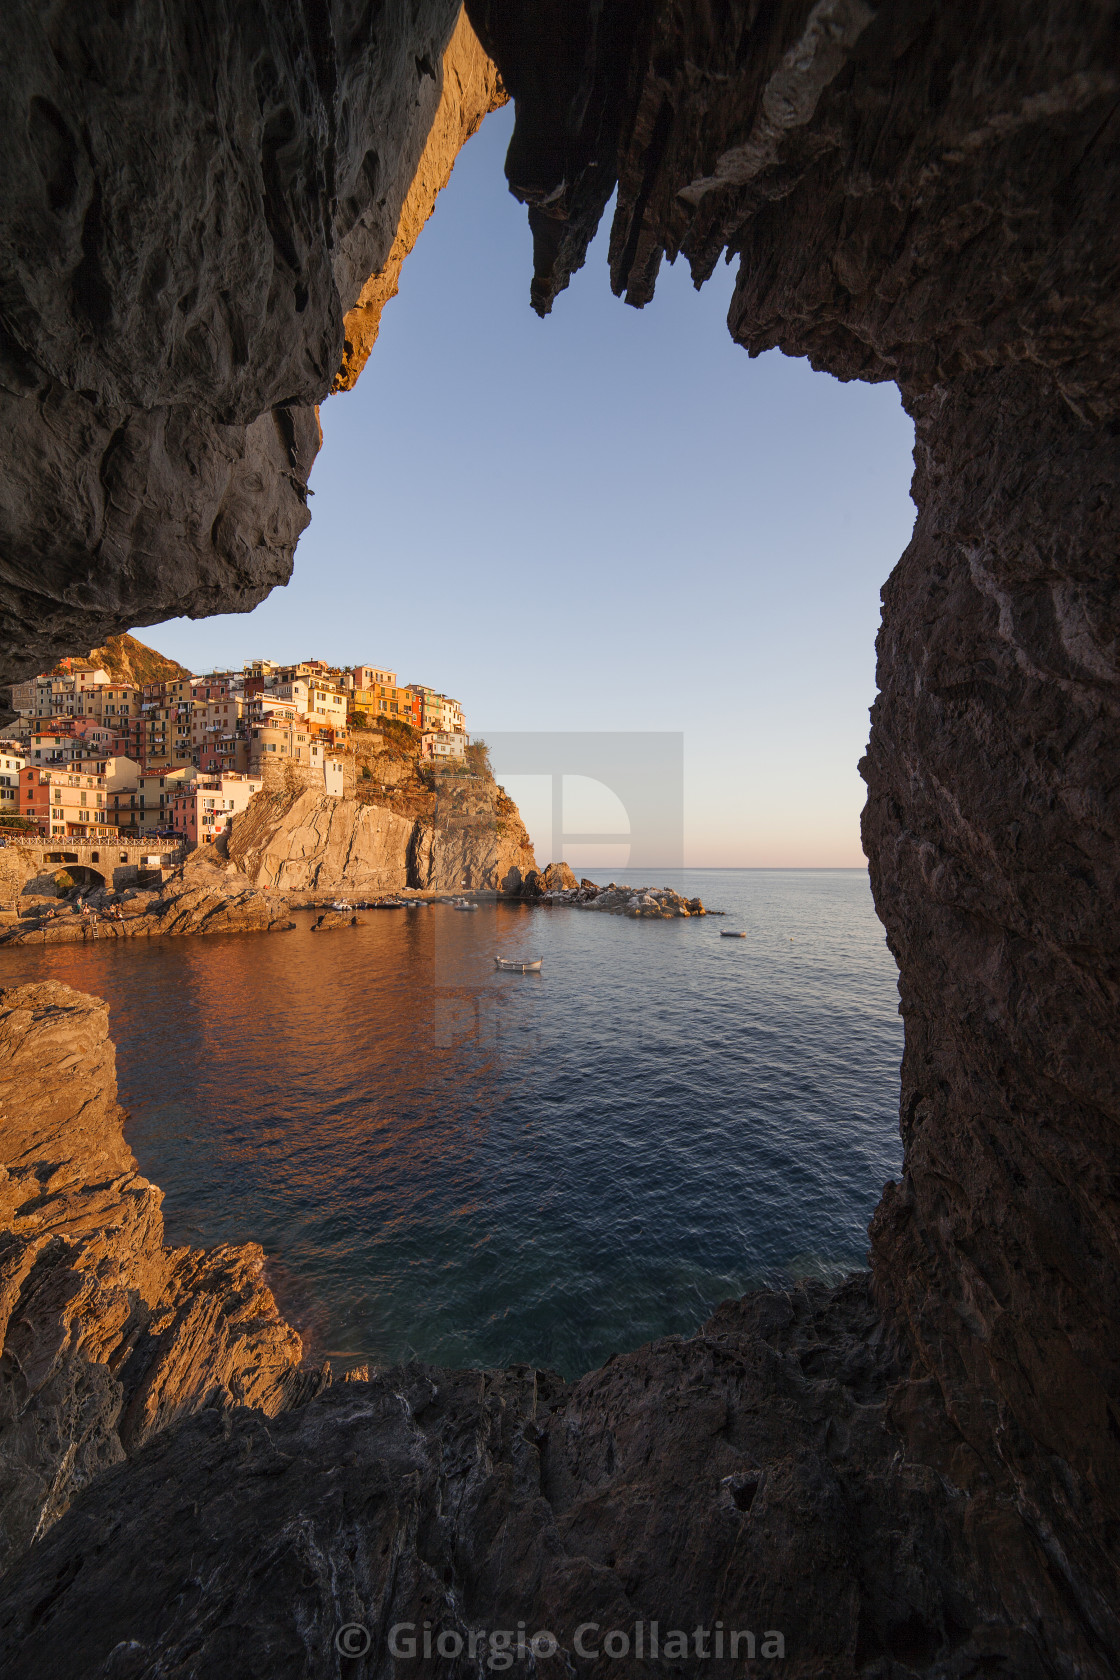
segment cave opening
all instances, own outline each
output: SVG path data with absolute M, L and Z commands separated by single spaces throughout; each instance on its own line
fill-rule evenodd
M 727 376 L 763 389 L 775 348 L 868 385 L 824 452 L 808 447 L 835 391 L 826 379 L 797 421 L 809 467 L 786 486 L 785 528 L 824 506 L 825 466 L 869 472 L 868 419 L 896 381 L 914 423 L 914 529 L 858 591 L 859 533 L 841 582 L 809 568 L 784 622 L 764 568 L 735 602 L 702 564 L 713 513 L 734 503 L 736 542 L 756 534 L 781 405 L 765 404 L 748 451 L 704 434 L 711 390 L 690 403 L 655 323 L 671 318 L 677 277 L 663 271 L 650 314 L 616 313 L 610 339 L 639 348 L 592 379 L 560 355 L 522 403 L 498 353 L 525 297 L 453 324 L 447 298 L 469 278 L 461 250 L 446 252 L 424 335 L 399 340 L 411 379 L 385 402 L 390 430 L 419 405 L 403 474 L 386 435 L 332 451 L 366 501 L 367 556 L 391 555 L 375 604 L 410 658 L 436 645 L 448 688 L 484 650 L 491 695 L 641 727 L 685 706 L 714 748 L 707 794 L 747 786 L 764 816 L 774 803 L 725 746 L 769 714 L 774 762 L 804 795 L 781 725 L 825 748 L 844 733 L 831 660 L 885 579 L 863 829 L 876 905 L 900 968 L 904 1169 L 873 1215 L 871 1273 L 738 1294 L 693 1334 L 661 1336 L 568 1383 L 593 1358 L 540 1341 L 531 1363 L 454 1373 L 448 1366 L 503 1358 L 564 1293 L 566 1320 L 639 1340 L 634 1291 L 699 1306 L 721 1266 L 702 1246 L 718 1225 L 742 1253 L 752 1203 L 790 1178 L 811 1229 L 848 1169 L 832 1132 L 806 1174 L 807 1112 L 837 1102 L 839 1053 L 861 1051 L 820 960 L 860 946 L 821 869 L 804 929 L 752 902 L 769 1016 L 756 1036 L 735 946 L 687 944 L 704 922 L 587 924 L 504 904 L 503 939 L 548 941 L 546 975 L 470 990 L 481 919 L 445 905 L 354 935 L 380 956 L 365 969 L 293 929 L 285 952 L 143 949 L 144 998 L 123 987 L 124 949 L 12 951 L 3 1073 L 11 1290 L 4 1365 L 5 1578 L 0 1660 L 12 1674 L 217 1664 L 270 1649 L 285 1672 L 332 1674 L 381 1629 L 437 1621 L 436 1646 L 461 1651 L 477 1627 L 534 1629 L 564 1664 L 574 1625 L 640 1629 L 762 1626 L 799 1672 L 1114 1676 L 1119 1486 L 1116 1175 L 1117 461 L 1117 8 L 817 0 L 782 7 L 469 1 L 477 41 L 452 0 L 387 9 L 372 39 L 344 6 L 192 9 L 16 6 L 3 109 L 14 136 L 3 193 L 4 600 L 15 675 L 164 612 L 250 606 L 287 575 L 318 439 L 314 407 L 358 355 L 369 286 L 384 299 L 431 135 L 463 132 L 469 88 L 494 104 L 496 65 L 518 106 L 509 170 L 531 213 L 535 306 L 559 295 L 615 179 L 614 280 L 639 301 L 673 249 L 709 274 L 725 246 L 742 256 L 731 335 L 762 359 Z M 257 1227 L 282 1264 L 386 1230 L 415 1286 L 389 1340 L 436 1302 L 435 1363 L 350 1370 L 353 1388 L 304 1370 L 244 1238 L 254 1170 L 324 1194 Z M 169 1249 L 158 1197 L 123 1144 L 103 997 L 112 1000 L 125 1099 L 153 1118 L 173 1178 L 165 1225 L 192 1243 L 190 1196 L 228 1222 L 229 1250 Z M 792 1124 L 765 1107 L 794 977 L 848 1041 L 787 1069 Z M 334 627 L 370 608 L 353 577 L 323 565 L 319 623 Z M 447 1279 L 488 1294 L 489 1347 L 455 1341 L 464 1301 Z M 149 1089 L 132 1054 L 164 1012 L 180 1030 Z M 336 1053 L 339 1030 L 391 1071 L 359 1088 Z M 569 833 L 566 786 L 588 763 L 553 762 L 549 835 Z M 587 519 L 587 494 L 617 476 L 630 492 L 613 524 Z M 758 1104 L 731 1158 L 710 1109 Z M 504 402 L 515 421 L 503 451 L 470 457 Z M 748 703 L 726 678 L 728 642 L 762 688 Z M 408 311 L 409 274 L 352 412 Z M 591 298 L 579 273 L 541 345 Z M 684 1194 L 683 1154 L 711 1169 L 699 1197 Z M 648 1121 L 688 1113 L 687 1151 Z M 469 370 L 449 351 L 473 333 L 489 355 Z M 623 1160 L 589 1147 L 581 1100 Z M 433 980 L 421 994 L 400 981 L 424 951 Z M 199 1593 L 166 1601 L 187 1557 Z M 723 844 L 719 822 L 693 822 L 690 843 Z M 673 395 L 682 431 L 655 450 Z M 719 1045 L 718 1088 L 694 1049 Z M 808 559 L 840 552 L 834 528 Z M 264 985 L 268 1010 L 237 1007 Z
M 569 1220 L 601 1274 L 554 1239 L 555 1188 L 540 1191 L 534 1219 L 512 1238 L 496 1205 L 480 1241 L 502 1255 L 492 1278 L 464 1263 L 461 1297 L 431 1281 L 420 1304 L 414 1239 L 343 1243 L 318 1265 L 310 1242 L 285 1218 L 289 1179 L 262 1166 L 238 1211 L 304 1297 L 334 1271 L 349 1279 L 322 1332 L 334 1360 L 354 1364 L 411 1349 L 444 1364 L 540 1359 L 574 1374 L 645 1335 L 695 1327 L 721 1296 L 799 1276 L 835 1279 L 866 1264 L 866 1226 L 885 1181 L 899 1172 L 897 976 L 871 905 L 858 829 L 880 586 L 909 540 L 912 429 L 893 385 L 844 384 L 776 351 L 752 362 L 728 339 L 725 320 L 736 271 L 722 267 L 698 294 L 682 265 L 662 273 L 656 297 L 642 312 L 621 308 L 606 284 L 606 223 L 575 282 L 545 323 L 526 308 L 527 229 L 501 173 L 514 113 L 495 111 L 465 148 L 407 262 L 360 380 L 324 404 L 311 525 L 299 543 L 293 580 L 249 615 L 155 626 L 152 639 L 192 667 L 238 663 L 251 653 L 385 660 L 470 698 L 470 727 L 493 743 L 494 769 L 527 820 L 542 866 L 573 833 L 575 873 L 683 887 L 750 928 L 759 946 L 727 982 L 743 1046 L 729 1053 L 700 985 L 690 1048 L 675 1024 L 666 1033 L 678 1069 L 706 1054 L 705 1085 L 743 1085 L 714 1099 L 732 1156 L 736 1100 L 749 1138 L 729 1195 L 714 1157 L 688 1163 L 689 1093 L 678 1084 L 676 1138 L 653 1126 L 643 1147 L 672 1164 L 651 1173 L 648 1198 L 629 1162 L 643 1146 L 638 1060 L 597 1063 L 606 1107 L 623 1114 L 617 1148 L 595 1152 L 598 1195 Z M 216 1194 L 209 1214 L 162 1100 L 133 1135 L 145 1166 L 200 1237 L 232 1236 L 220 1181 L 243 1157 L 226 1130 L 229 1089 L 254 1089 L 227 1060 L 222 1116 L 205 1119 Z M 491 1047 L 510 1089 L 524 1076 L 524 1053 L 484 999 L 463 999 L 461 965 L 436 946 L 435 1059 Z M 677 738 L 686 774 L 654 786 L 660 840 L 634 852 L 624 776 L 640 737 Z M 616 766 L 559 775 L 524 742 L 562 737 L 615 742 Z M 550 1022 L 534 1021 L 538 1054 L 577 1089 L 563 1027 L 581 994 L 556 977 Z M 537 1248 L 580 1278 L 569 1300 L 503 1310 L 501 1294 L 533 1296 Z M 474 1254 L 480 1240 L 459 1217 L 427 1230 L 432 1255 Z M 582 1101 L 541 1079 L 534 1100 L 561 1126 L 585 1124 Z M 599 1002 L 649 1049 L 654 1028 L 624 989 Z M 353 1276 L 360 1262 L 400 1301 L 380 1306 Z M 693 983 L 658 956 L 656 983 L 672 998 Z M 693 1236 L 664 1241 L 676 1193 Z M 788 965 L 817 963 L 807 1006 Z M 419 1170 L 415 1200 L 440 1203 L 426 1163 Z M 546 1170 L 556 1187 L 572 1177 L 562 1149 Z M 136 1063 L 136 1114 L 155 1070 Z M 376 626 L 376 646 L 353 648 L 354 625 Z M 608 1209 L 611 1183 L 626 1185 L 624 1218 Z M 454 1297 L 461 1321 L 453 1335 L 438 1327 Z

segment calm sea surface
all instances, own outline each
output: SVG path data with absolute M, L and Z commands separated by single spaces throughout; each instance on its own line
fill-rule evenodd
M 196 1245 L 255 1239 L 265 1247 L 280 1304 L 304 1333 L 309 1355 L 343 1365 L 415 1355 L 449 1366 L 531 1361 L 574 1375 L 663 1333 L 692 1331 L 719 1300 L 789 1277 L 836 1278 L 865 1263 L 867 1223 L 885 1179 L 898 1173 L 897 1093 L 901 1040 L 894 969 L 863 872 L 700 871 L 658 878 L 729 912 L 727 918 L 651 923 L 576 911 L 490 905 L 468 915 L 446 907 L 365 913 L 365 927 L 312 935 L 307 914 L 293 933 L 134 941 L 0 952 L 0 984 L 54 977 L 109 1001 L 129 1141 L 144 1173 L 163 1188 L 169 1241 Z M 496 973 L 494 952 L 545 958 L 541 977 Z M 718 937 L 732 925 L 748 931 L 742 942 Z

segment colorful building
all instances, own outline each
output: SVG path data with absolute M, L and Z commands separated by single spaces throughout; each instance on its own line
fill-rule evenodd
M 141 829 L 157 829 L 171 827 L 171 811 L 173 798 L 187 783 L 193 781 L 199 773 L 193 764 L 181 764 L 146 771 L 139 776 L 137 789 L 140 824 Z
M 421 739 L 421 757 L 426 758 L 463 758 L 470 738 L 464 733 L 457 731 L 429 731 L 423 733 Z
M 105 774 L 96 773 L 95 766 L 78 762 L 59 767 L 34 766 L 25 768 L 20 774 L 20 814 L 36 820 L 40 834 L 52 836 L 95 836 L 110 824 L 106 804 Z
M 418 699 L 420 710 L 420 727 L 423 733 L 435 732 L 466 733 L 465 715 L 459 702 L 425 685 L 413 684 L 409 689 Z
M 370 726 L 384 718 L 396 719 L 418 729 L 422 723 L 422 713 L 419 697 L 410 689 L 394 685 L 376 683 L 366 688 L 349 690 L 347 696 L 349 717 L 353 721 L 364 718 Z
M 179 788 L 173 795 L 171 807 L 171 824 L 188 845 L 195 846 L 212 843 L 229 829 L 234 816 L 245 809 L 253 795 L 262 789 L 261 779 L 233 774 L 225 774 L 217 777 L 198 777 L 192 782 Z

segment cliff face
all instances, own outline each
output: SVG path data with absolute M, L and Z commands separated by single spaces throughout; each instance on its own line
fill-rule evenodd
M 5 1567 L 60 1517 L 81 1488 L 171 1423 L 203 1407 L 251 1405 L 271 1414 L 300 1392 L 300 1338 L 280 1318 L 263 1277 L 263 1254 L 255 1243 L 204 1251 L 167 1248 L 163 1242 L 162 1193 L 141 1176 L 123 1137 L 106 1005 L 55 982 L 0 990 L 0 1568 Z
M 443 59 L 442 94 L 420 161 L 400 212 L 396 234 L 386 261 L 366 279 L 357 300 L 344 317 L 344 356 L 334 384 L 335 390 L 351 390 L 364 366 L 377 338 L 383 306 L 397 293 L 402 266 L 434 208 L 439 193 L 447 183 L 460 149 L 479 127 L 484 117 L 508 102 L 496 68 L 483 51 L 464 11 L 459 18 Z
M 410 887 L 420 889 L 497 888 L 511 868 L 535 869 L 533 849 L 515 806 L 489 777 L 420 776 L 414 760 L 394 756 L 378 769 L 378 780 L 355 776 L 353 759 L 349 766 L 348 797 L 336 798 L 293 786 L 288 792 L 262 793 L 235 819 L 228 845 L 228 857 L 255 886 L 289 894 L 335 892 L 363 897 Z
M 131 635 L 110 636 L 104 645 L 91 649 L 87 656 L 90 663 L 107 671 L 113 681 L 141 687 L 145 684 L 191 677 L 192 673 L 176 661 L 162 654 Z

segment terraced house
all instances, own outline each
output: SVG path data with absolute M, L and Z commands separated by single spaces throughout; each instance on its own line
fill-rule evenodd
M 21 792 L 20 813 L 36 820 L 41 834 L 54 836 L 80 836 L 107 826 L 109 818 L 106 809 L 106 776 L 91 766 L 72 764 L 61 767 L 31 766 L 21 771 L 20 786 Z

